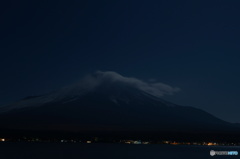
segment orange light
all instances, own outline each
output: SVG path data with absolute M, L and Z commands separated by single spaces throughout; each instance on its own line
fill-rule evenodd
M 0 138 L 0 141 L 4 142 L 6 140 L 4 138 Z

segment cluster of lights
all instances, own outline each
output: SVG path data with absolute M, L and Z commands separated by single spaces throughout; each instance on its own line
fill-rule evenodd
M 0 141 L 3 142 L 6 140 L 4 138 L 0 138 Z
M 146 141 L 136 140 L 121 140 L 120 143 L 131 144 L 148 144 L 151 142 Z
M 224 143 L 210 142 L 183 142 L 169 141 L 163 141 L 164 144 L 179 145 L 199 145 L 214 146 L 236 146 L 240 144 L 232 143 Z
M 208 142 L 186 142 L 170 141 L 164 140 L 166 141 L 160 141 L 162 140 L 156 141 L 151 141 L 133 140 L 122 140 L 118 141 L 113 141 L 113 143 L 133 144 L 162 144 L 179 145 L 197 145 L 214 146 L 236 146 L 240 145 L 240 143 L 226 143 Z M 7 139 L 7 140 L 4 138 L 0 138 L 0 142 L 11 141 L 17 141 L 22 142 L 20 141 L 35 142 L 54 142 L 71 143 L 86 143 L 90 144 L 93 143 L 97 143 L 99 142 L 99 138 L 97 137 L 92 138 L 92 140 L 84 140 L 66 139 L 52 139 L 44 140 L 37 138 L 31 138 L 23 137 L 23 138 L 15 140 Z M 102 142 L 104 142 L 103 140 Z

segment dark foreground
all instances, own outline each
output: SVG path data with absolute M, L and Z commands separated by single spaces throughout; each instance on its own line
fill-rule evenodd
M 0 159 L 63 159 L 161 159 L 206 159 L 210 158 L 213 159 L 222 158 L 231 159 L 240 158 L 240 155 L 234 156 L 218 156 L 210 157 L 210 150 L 221 151 L 236 151 L 240 152 L 240 147 L 232 147 L 210 146 L 196 146 L 174 145 L 161 145 L 157 144 L 147 145 L 139 145 L 117 144 L 92 144 L 70 143 L 16 143 L 7 142 L 3 143 L 0 143 Z

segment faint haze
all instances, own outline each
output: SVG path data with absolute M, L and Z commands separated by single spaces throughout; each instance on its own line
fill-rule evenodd
M 134 87 L 141 90 L 158 97 L 161 97 L 165 95 L 172 95 L 175 93 L 180 91 L 180 88 L 171 86 L 160 82 L 155 81 L 153 82 L 146 82 L 136 78 L 132 77 L 127 77 L 123 76 L 116 72 L 112 71 L 104 71 L 106 72 L 100 71 L 95 72 L 95 73 L 85 76 L 86 77 L 77 84 L 80 85 L 84 89 L 88 88 L 89 89 L 93 89 L 97 86 L 103 82 L 109 82 L 109 84 L 112 82 L 121 82 Z

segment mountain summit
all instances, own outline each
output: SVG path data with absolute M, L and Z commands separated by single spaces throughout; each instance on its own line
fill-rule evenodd
M 45 95 L 28 97 L 16 102 L 2 108 L 0 115 L 0 129 L 28 130 L 55 131 L 80 132 L 123 132 L 121 131 L 141 132 L 215 132 L 229 130 L 233 130 L 236 128 L 231 124 L 219 119 L 204 111 L 193 107 L 181 106 L 166 101 L 161 98 L 162 96 L 172 94 L 180 90 L 162 83 L 149 83 L 133 78 L 124 77 L 114 72 L 101 72 L 99 71 L 91 75 L 87 76 L 78 83 L 64 88 L 60 90 Z
M 107 95 L 112 101 L 123 100 L 124 95 L 127 101 L 130 96 L 135 96 L 140 93 L 147 95 L 147 94 L 151 96 L 156 98 L 161 97 L 165 95 L 170 95 L 180 90 L 179 88 L 175 88 L 163 83 L 150 83 L 144 82 L 135 78 L 124 77 L 119 74 L 115 72 L 104 72 L 98 71 L 85 77 L 77 83 L 63 88 L 57 91 L 41 96 L 31 96 L 27 97 L 22 100 L 6 106 L 1 109 L 0 111 L 7 111 L 15 109 L 18 109 L 26 107 L 34 107 L 41 106 L 48 103 L 61 102 L 71 102 L 77 100 L 83 96 L 94 92 L 101 95 L 103 94 Z M 141 100 L 140 98 L 137 100 Z

